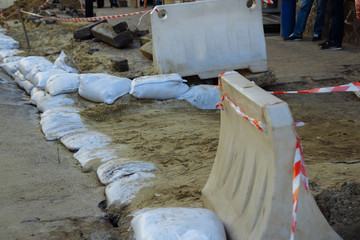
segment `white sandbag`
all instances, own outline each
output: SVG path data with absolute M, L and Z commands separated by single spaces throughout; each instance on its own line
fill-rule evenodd
M 116 99 L 130 92 L 130 88 L 131 80 L 126 78 L 123 78 L 106 74 L 98 73 L 100 74 L 81 74 L 80 77 L 79 95 L 84 98 L 91 101 L 95 102 L 99 102 L 108 104 L 112 104 Z
M 0 64 L 0 66 L 9 76 L 14 77 L 14 75 L 18 70 L 18 65 L 19 61 L 24 57 L 8 57 L 4 59 L 3 60 L 3 64 Z
M 187 82 L 178 74 L 174 73 L 175 74 L 169 74 L 139 77 L 134 79 L 131 84 L 131 89 L 130 93 L 137 98 L 142 98 L 163 100 L 167 99 L 176 98 L 188 91 L 189 87 L 183 82 Z
M 141 189 L 146 186 L 150 186 L 152 184 L 149 180 L 155 177 L 155 175 L 151 173 L 138 172 L 129 176 L 118 179 L 107 186 L 105 190 L 105 193 L 107 201 L 107 208 L 109 209 L 114 208 L 118 208 L 125 205 L 130 203 L 131 201 Z
M 41 118 L 40 122 L 42 129 L 43 133 L 45 134 L 46 140 L 56 140 L 68 134 L 76 132 L 82 132 L 87 131 L 86 126 L 82 122 L 80 115 L 76 112 L 70 112 L 49 110 L 41 114 Z
M 26 94 L 30 94 L 32 89 L 34 88 L 34 86 L 30 81 L 26 80 L 23 82 L 23 86 L 24 90 L 28 93 Z
M 51 77 L 58 74 L 62 74 L 67 73 L 63 70 L 59 69 L 48 69 L 48 70 L 40 72 L 37 72 L 33 78 L 33 84 L 37 87 L 43 89 L 45 88 L 46 83 L 50 77 Z
M 14 56 L 15 55 L 22 52 L 23 51 L 20 51 L 16 49 L 1 49 L 0 52 L 0 62 L 4 60 L 5 58 Z
M 213 85 L 196 85 L 196 86 L 189 87 L 191 88 L 184 94 L 177 98 L 180 99 L 184 99 L 193 105 L 200 109 L 216 109 L 216 104 L 220 101 L 219 96 L 219 89 Z
M 18 49 L 19 47 L 19 43 L 10 37 L 5 35 L 1 33 L 0 34 L 0 49 Z
M 20 60 L 18 67 L 19 71 L 25 76 L 30 73 L 33 69 L 37 67 L 41 67 L 43 69 L 47 67 L 49 68 L 49 69 L 54 67 L 53 63 L 44 57 L 34 56 L 30 56 Z
M 67 135 L 61 138 L 61 141 L 66 147 L 68 149 L 71 151 L 77 151 L 81 148 L 87 146 L 105 146 L 109 144 L 110 141 L 111 143 L 111 138 L 104 134 L 98 132 L 92 131 L 88 131 L 90 132 L 76 133 Z
M 79 80 L 79 74 L 73 73 L 65 73 L 63 74 L 57 74 L 50 77 L 47 81 L 45 85 L 45 88 L 46 92 L 47 92 L 53 96 L 55 96 L 59 94 L 77 92 L 78 90 L 80 81 Z
M 44 91 L 38 88 L 34 87 L 32 90 L 30 96 L 31 94 L 30 103 L 36 106 L 37 104 L 45 98 L 46 94 Z
M 25 78 L 21 72 L 19 71 L 17 71 L 14 75 L 15 82 L 19 85 L 19 87 L 23 89 L 24 87 L 24 83 L 26 79 Z
M 37 73 L 42 72 L 53 70 L 56 70 L 52 67 L 47 66 L 49 65 L 39 65 L 41 66 L 37 66 L 30 71 L 25 77 L 26 79 L 30 81 L 34 84 L 34 79 Z
M 207 209 L 199 208 L 159 208 L 157 209 L 151 209 L 141 210 L 140 213 L 134 213 L 135 216 L 131 222 L 131 225 L 135 233 L 136 240 L 159 240 L 157 239 L 176 240 L 226 240 L 226 236 L 223 224 L 220 218 L 217 217 L 215 213 Z
M 126 157 L 124 156 L 130 155 L 131 151 L 127 145 L 117 144 L 116 145 L 100 146 L 86 146 L 81 148 L 73 155 L 75 159 L 77 159 L 85 171 L 90 171 L 95 169 L 103 163 L 111 160 L 118 159 L 126 161 L 131 161 L 126 158 L 122 158 L 118 157 L 120 156 Z
M 79 71 L 78 70 L 74 68 L 73 62 L 62 50 L 59 56 L 55 61 L 54 63 L 55 67 L 63 70 L 69 73 L 79 73 Z
M 107 162 L 100 166 L 97 170 L 97 174 L 100 181 L 103 185 L 109 184 L 115 181 L 120 178 L 128 176 L 138 172 L 144 172 L 156 170 L 156 168 L 154 164 L 150 163 L 146 163 L 138 161 L 116 160 L 112 160 Z
M 57 107 L 69 105 L 73 105 L 74 104 L 74 100 L 70 98 L 69 98 L 67 94 L 63 94 L 55 96 L 51 96 L 50 94 L 46 94 L 46 96 L 42 98 L 42 99 L 39 103 L 38 101 L 37 107 L 40 112 L 43 112 L 50 109 Z

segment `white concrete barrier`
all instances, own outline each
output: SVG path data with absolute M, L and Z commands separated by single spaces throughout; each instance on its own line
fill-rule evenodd
M 220 73 L 230 69 L 239 69 L 248 68 L 254 72 L 261 72 L 267 70 L 267 64 L 264 33 L 263 29 L 261 5 L 260 0 L 254 0 L 255 3 L 249 7 L 247 5 L 248 0 L 206 0 L 204 1 L 157 6 L 151 13 L 151 19 L 153 47 L 153 54 L 154 68 L 159 74 L 174 73 L 178 73 L 183 76 L 197 75 L 201 78 L 206 78 L 217 77 Z
M 243 112 L 258 122 L 254 122 L 265 130 L 260 130 L 243 117 L 239 116 L 227 100 L 223 101 L 223 110 L 221 114 L 221 127 L 219 144 L 215 161 L 209 178 L 202 192 L 204 206 L 214 211 L 223 221 L 229 239 L 280 239 L 289 240 L 291 233 L 293 199 L 292 190 L 294 157 L 296 145 L 296 137 L 293 120 L 287 104 L 254 84 L 237 73 L 233 72 L 221 76 L 220 96 L 226 94 L 227 98 Z M 295 239 L 318 240 L 340 239 L 327 222 L 321 213 L 311 195 L 305 191 L 303 184 L 301 184 L 298 199 L 297 224 L 295 234 Z

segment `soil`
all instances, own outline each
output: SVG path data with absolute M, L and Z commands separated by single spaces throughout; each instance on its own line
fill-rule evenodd
M 74 95 L 78 105 L 85 109 L 81 114 L 86 124 L 98 131 L 109 135 L 115 143 L 128 145 L 133 151 L 133 156 L 145 162 L 153 162 L 158 168 L 154 173 L 156 177 L 153 185 L 142 189 L 128 206 L 109 212 L 119 219 L 118 225 L 123 229 L 129 229 L 129 214 L 146 207 L 201 207 L 201 191 L 209 175 L 217 149 L 220 120 L 220 110 L 199 110 L 184 101 L 172 100 L 166 101 L 138 100 L 128 95 L 118 100 L 112 105 L 90 103 Z M 306 122 L 305 126 L 296 129 L 302 140 L 305 161 L 310 183 L 310 189 L 326 219 L 345 240 L 360 239 L 360 149 L 358 145 L 360 138 L 360 100 L 354 93 L 328 93 L 326 94 L 308 94 L 278 95 L 278 97 L 288 103 L 295 121 Z M 52 62 L 63 49 L 71 57 L 81 72 L 103 72 L 131 78 L 153 73 L 151 62 L 143 58 L 137 49 L 138 43 L 125 50 L 118 50 L 93 40 L 79 42 L 72 39 L 72 31 L 82 24 L 33 25 L 29 23 L 32 50 L 23 54 L 47 56 Z M 306 79 L 301 82 L 267 86 L 265 89 L 270 91 L 287 90 L 300 90 L 349 83 L 342 79 L 332 79 L 316 81 Z M 112 70 L 109 59 L 121 55 L 126 56 L 132 68 L 129 72 L 120 73 Z M 9 35 L 20 42 L 24 46 L 19 24 L 12 24 Z M 359 68 L 353 66 L 345 73 L 359 78 L 360 74 Z M 127 232 L 122 239 L 132 239 L 132 232 Z M 91 55 L 89 49 L 100 49 Z

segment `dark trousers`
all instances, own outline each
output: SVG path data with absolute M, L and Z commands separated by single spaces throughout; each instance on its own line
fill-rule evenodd
M 344 33 L 344 10 L 343 8 L 344 0 L 330 0 L 330 5 L 329 16 L 330 24 L 328 36 L 328 42 L 336 45 L 337 46 L 342 46 L 342 41 Z

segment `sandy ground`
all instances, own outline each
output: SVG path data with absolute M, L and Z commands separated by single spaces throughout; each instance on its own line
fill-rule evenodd
M 218 110 L 206 111 L 198 110 L 183 101 L 142 101 L 126 96 L 119 100 L 114 105 L 92 104 L 74 95 L 78 105 L 84 108 L 82 115 L 85 122 L 97 131 L 109 134 L 115 143 L 128 145 L 132 150 L 133 157 L 143 161 L 155 163 L 158 168 L 155 172 L 156 178 L 153 185 L 142 189 L 130 205 L 110 213 L 119 216 L 120 229 L 124 234 L 121 239 L 132 239 L 132 232 L 127 232 L 130 218 L 125 217 L 135 210 L 147 207 L 162 207 L 173 206 L 196 207 L 201 206 L 201 191 L 209 175 L 216 152 L 218 141 L 220 115 Z M 358 145 L 360 138 L 360 99 L 351 93 L 332 93 L 328 94 L 281 95 L 277 96 L 289 104 L 294 120 L 306 122 L 306 126 L 297 129 L 303 143 L 305 160 L 310 182 L 311 190 L 320 208 L 329 222 L 344 239 L 352 240 L 359 239 L 360 225 L 360 149 Z M 143 58 L 137 49 L 139 45 L 137 39 L 128 49 L 118 50 L 93 40 L 79 42 L 72 39 L 72 31 L 80 24 L 35 25 L 28 23 L 28 27 L 32 50 L 25 54 L 36 55 L 43 55 L 54 61 L 62 49 L 72 58 L 81 72 L 105 72 L 131 78 L 152 73 L 151 62 Z M 360 65 L 355 64 L 338 64 L 345 71 L 338 73 L 337 78 L 329 78 L 326 72 L 313 78 L 298 75 L 293 84 L 289 81 L 291 69 L 279 70 L 277 83 L 266 87 L 267 90 L 299 90 L 347 83 L 353 79 L 360 79 Z M 122 73 L 114 72 L 111 68 L 109 59 L 115 56 L 123 56 L 129 60 L 130 71 Z M 12 24 L 9 35 L 24 44 L 19 24 Z M 305 68 L 317 68 L 309 63 L 303 66 L 294 66 L 294 71 L 306 72 Z M 266 40 L 270 45 L 279 40 L 275 36 Z M 100 49 L 92 55 L 90 49 Z M 284 49 L 290 45 L 286 42 Z M 270 66 L 277 65 L 274 61 Z M 60 231 L 54 234 L 64 234 Z

